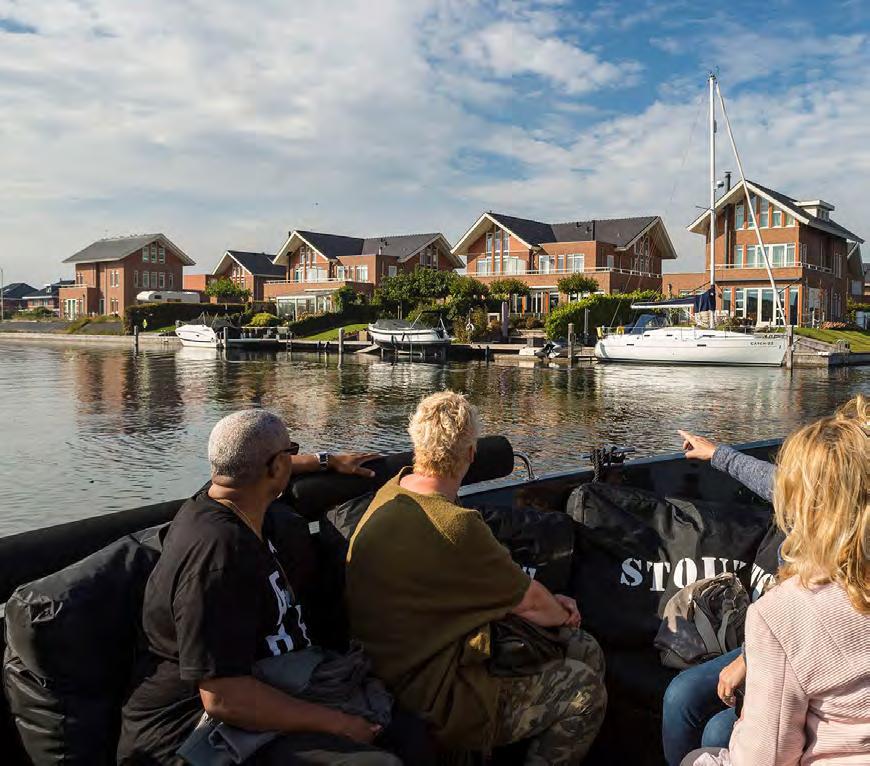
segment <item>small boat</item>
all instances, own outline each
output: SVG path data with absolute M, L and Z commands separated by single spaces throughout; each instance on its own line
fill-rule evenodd
M 547 341 L 542 347 L 525 346 L 519 350 L 519 355 L 524 357 L 533 356 L 539 359 L 544 359 L 567 358 L 569 354 L 569 346 L 567 341 L 563 339 Z
M 183 346 L 192 347 L 219 348 L 223 346 L 223 332 L 226 327 L 229 336 L 236 338 L 239 334 L 239 329 L 228 320 L 220 317 L 209 317 L 204 314 L 192 322 L 188 323 L 176 322 L 175 335 L 180 339 Z
M 404 320 L 392 319 L 380 319 L 368 326 L 368 331 L 374 344 L 381 348 L 406 353 L 424 353 L 428 350 L 441 350 L 449 346 L 452 340 L 444 324 L 443 319 L 439 319 L 439 327 L 430 327 L 420 323 L 419 318 L 412 323 Z
M 747 333 L 692 327 L 669 327 L 666 318 L 656 315 L 644 314 L 631 326 L 607 333 L 595 344 L 594 355 L 601 362 L 616 362 L 745 366 L 781 366 L 787 347 L 787 339 L 784 334 L 762 333 Z

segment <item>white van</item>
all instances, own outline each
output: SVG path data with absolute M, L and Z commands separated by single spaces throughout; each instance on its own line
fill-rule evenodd
M 143 291 L 137 294 L 136 298 L 139 303 L 200 303 L 200 293 L 193 291 L 169 291 L 153 290 L 151 291 Z

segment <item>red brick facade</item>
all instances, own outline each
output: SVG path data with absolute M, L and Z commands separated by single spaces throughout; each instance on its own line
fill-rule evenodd
M 75 285 L 61 288 L 59 293 L 60 315 L 67 319 L 90 315 L 117 315 L 122 316 L 127 306 L 135 304 L 137 293 L 149 290 L 183 290 L 182 268 L 183 262 L 170 246 L 155 239 L 122 259 L 104 262 L 81 262 L 75 264 Z

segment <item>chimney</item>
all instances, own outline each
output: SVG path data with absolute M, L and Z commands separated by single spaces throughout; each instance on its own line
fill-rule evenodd
M 732 171 L 726 171 L 724 175 L 725 175 L 725 187 L 726 193 L 730 190 L 732 185 L 731 181 Z

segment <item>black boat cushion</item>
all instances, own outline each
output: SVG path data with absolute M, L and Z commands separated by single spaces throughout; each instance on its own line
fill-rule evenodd
M 572 583 L 572 593 L 578 600 L 585 624 L 607 645 L 613 647 L 650 647 L 659 626 L 663 607 L 676 591 L 695 580 L 727 571 L 735 571 L 750 593 L 768 573 L 754 563 L 759 546 L 768 530 L 771 509 L 758 505 L 739 506 L 735 503 L 662 498 L 638 488 L 590 482 L 572 492 L 567 505 L 568 514 L 577 522 Z
M 358 497 L 374 493 L 404 467 L 413 465 L 413 452 L 404 452 L 377 458 L 365 465 L 376 473 L 374 478 L 328 473 L 307 474 L 292 480 L 286 493 L 288 500 L 299 513 L 309 520 L 318 518 L 334 507 Z M 478 440 L 476 457 L 462 484 L 470 484 L 500 478 L 512 473 L 514 466 L 514 453 L 510 442 L 502 436 L 487 436 Z
M 4 688 L 23 744 L 33 762 L 41 764 L 113 764 L 120 721 L 120 701 L 125 690 L 136 651 L 145 583 L 160 554 L 163 525 L 127 536 L 59 572 L 19 587 L 7 601 L 5 619 L 7 648 L 3 671 Z

